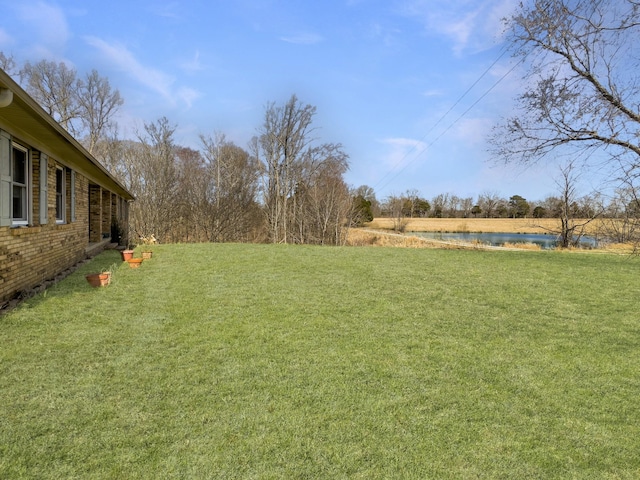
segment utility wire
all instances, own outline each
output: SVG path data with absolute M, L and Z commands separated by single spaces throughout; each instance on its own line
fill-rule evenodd
M 485 97 L 521 63 L 524 61 L 524 58 L 517 63 L 499 79 L 487 90 L 468 108 L 457 118 L 442 132 L 416 155 L 413 160 L 407 163 L 398 170 L 392 169 L 387 172 L 374 186 L 374 190 L 385 187 L 407 168 L 416 161 L 418 157 L 434 144 L 476 105 Z M 507 53 L 508 49 L 505 45 L 499 55 L 492 63 L 455 102 L 437 121 L 420 140 L 421 143 L 470 92 L 491 70 L 502 58 Z M 412 152 L 417 149 L 417 143 L 404 155 L 398 164 L 401 165 Z M 385 182 L 384 180 L 391 175 L 393 175 Z

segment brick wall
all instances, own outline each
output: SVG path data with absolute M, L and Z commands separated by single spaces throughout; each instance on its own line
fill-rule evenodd
M 56 163 L 54 159 L 49 158 L 47 171 L 48 181 L 47 201 L 48 209 L 48 222 L 43 225 L 39 225 L 39 186 L 40 156 L 37 151 L 32 151 L 32 200 L 31 204 L 32 220 L 30 226 L 16 228 L 0 227 L 0 305 L 23 291 L 33 288 L 86 258 L 89 241 L 89 189 L 93 189 L 96 205 L 92 206 L 92 224 L 102 227 L 102 231 L 93 232 L 94 242 L 102 240 L 102 232 L 109 234 L 112 218 L 118 218 L 120 212 L 112 210 L 111 192 L 104 191 L 97 185 L 90 185 L 88 179 L 76 172 L 75 179 L 75 221 L 71 220 L 70 189 L 71 181 L 66 181 L 66 224 L 56 224 Z

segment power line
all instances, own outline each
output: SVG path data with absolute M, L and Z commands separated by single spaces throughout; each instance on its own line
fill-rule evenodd
M 398 170 L 391 169 L 374 185 L 374 189 L 382 188 L 386 186 L 418 159 L 422 153 L 432 146 L 485 97 L 515 69 L 519 65 L 524 61 L 524 57 L 518 62 L 500 78 L 488 89 L 468 108 L 458 117 L 434 139 L 426 146 L 410 161 L 403 166 Z M 505 45 L 497 58 L 492 63 L 438 120 L 418 142 L 422 142 L 468 94 L 491 70 L 502 58 L 509 51 Z M 417 143 L 404 155 L 399 164 L 402 164 L 411 153 L 417 148 Z M 391 175 L 393 175 L 385 182 L 383 181 Z

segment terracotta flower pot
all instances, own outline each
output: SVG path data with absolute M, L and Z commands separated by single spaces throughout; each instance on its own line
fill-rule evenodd
M 127 260 L 127 262 L 131 268 L 138 268 L 141 264 L 143 261 L 143 259 L 141 258 L 131 258 Z
M 148 251 L 143 251 L 142 254 L 142 258 L 145 259 L 151 259 L 152 257 L 152 253 L 154 252 Z
M 132 250 L 124 250 L 122 251 L 121 252 L 122 259 L 123 261 L 127 261 L 132 258 L 133 258 L 134 251 Z
M 101 273 L 88 274 L 85 277 L 89 284 L 93 287 L 98 287 L 105 286 L 110 284 L 111 276 L 111 272 L 105 272 Z

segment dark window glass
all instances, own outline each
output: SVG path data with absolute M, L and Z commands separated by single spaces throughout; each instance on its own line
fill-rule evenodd
M 64 171 L 61 169 L 56 169 L 56 220 L 64 220 L 64 184 L 63 180 L 64 176 Z

